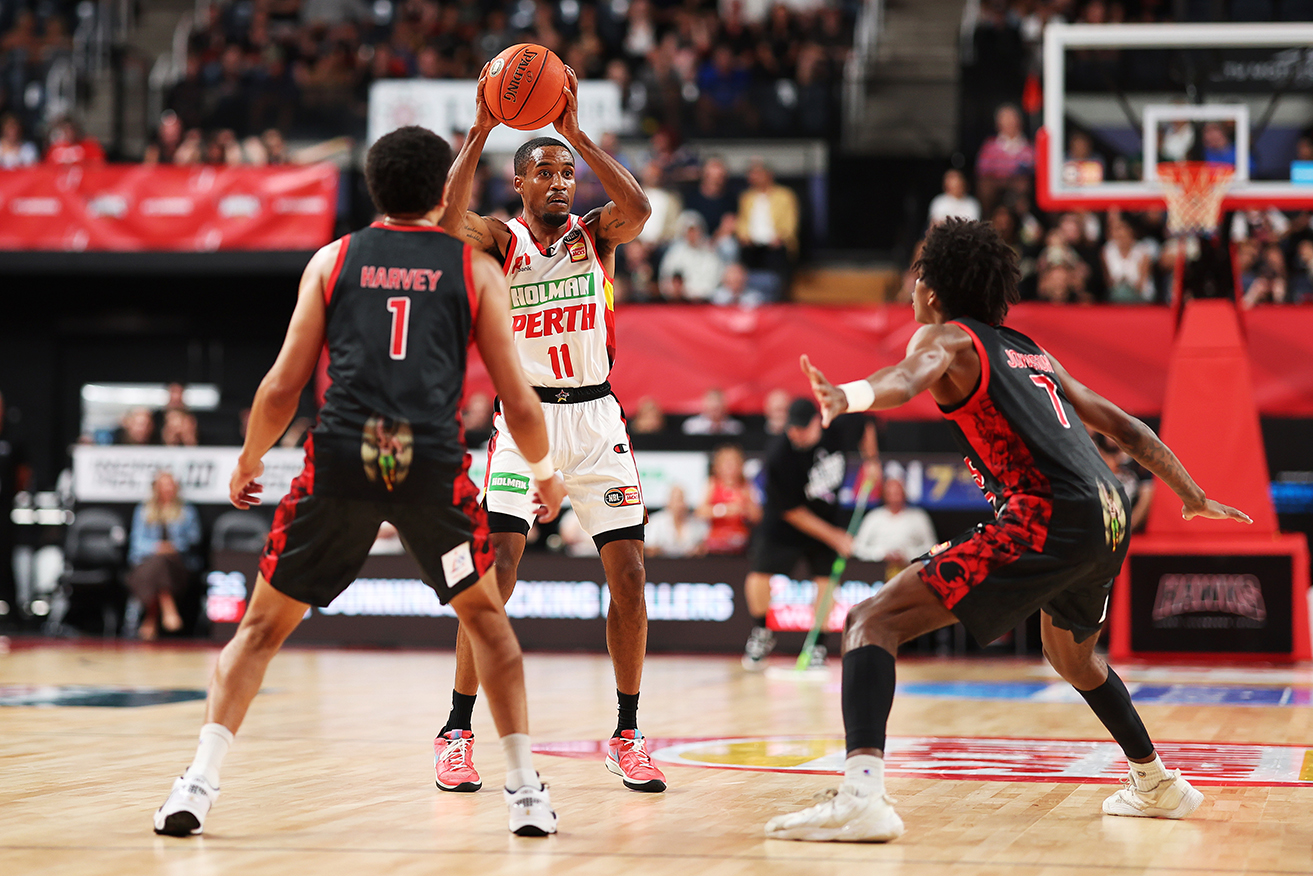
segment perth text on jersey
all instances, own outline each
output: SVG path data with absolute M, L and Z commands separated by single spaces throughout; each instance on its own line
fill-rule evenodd
M 580 331 L 588 331 L 596 328 L 596 303 L 570 305 L 565 307 L 553 307 L 530 313 L 513 314 L 512 327 L 514 334 L 523 332 L 526 338 L 546 337 L 567 332 Z

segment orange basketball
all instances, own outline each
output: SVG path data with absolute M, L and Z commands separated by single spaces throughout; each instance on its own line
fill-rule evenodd
M 539 45 L 526 43 L 512 46 L 496 56 L 490 64 L 484 93 L 489 112 L 500 122 L 518 130 L 536 130 L 556 120 L 567 104 L 563 89 L 567 81 L 564 65 L 555 53 Z

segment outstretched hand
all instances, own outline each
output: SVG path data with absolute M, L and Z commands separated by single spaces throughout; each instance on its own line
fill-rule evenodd
M 1183 506 L 1182 511 L 1182 519 L 1189 520 L 1195 517 L 1200 517 L 1212 519 L 1229 519 L 1248 524 L 1252 524 L 1252 519 L 1243 512 L 1234 508 L 1206 498 L 1201 506 L 1194 508 Z
M 578 78 L 571 67 L 565 66 L 566 80 L 563 90 L 566 99 L 566 103 L 559 117 L 552 122 L 554 128 L 565 138 L 569 141 L 580 133 L 578 114 Z
M 834 418 L 847 411 L 847 398 L 844 393 L 830 382 L 819 369 L 812 365 L 807 355 L 803 354 L 800 358 L 801 369 L 808 378 L 822 416 L 822 427 L 828 427 Z

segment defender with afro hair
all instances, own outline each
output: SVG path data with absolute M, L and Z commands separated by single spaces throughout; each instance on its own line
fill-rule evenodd
M 970 317 L 990 325 L 1002 325 L 1011 306 L 1019 301 L 1020 272 L 1016 253 L 1005 243 L 990 223 L 952 217 L 932 228 L 926 237 L 920 257 L 913 266 L 925 284 L 936 293 L 943 307 L 945 318 Z

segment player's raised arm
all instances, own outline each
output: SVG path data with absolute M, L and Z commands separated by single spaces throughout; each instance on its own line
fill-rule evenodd
M 966 331 L 955 325 L 935 324 L 922 326 L 911 339 L 905 359 L 895 365 L 880 369 L 865 379 L 837 386 L 833 385 L 805 354 L 799 358 L 803 373 L 808 377 L 821 410 L 823 425 L 828 426 L 835 417 L 846 412 L 887 409 L 903 405 L 944 377 L 960 351 L 972 349 L 972 339 Z
M 1134 459 L 1166 483 L 1183 502 L 1182 515 L 1187 520 L 1197 516 L 1218 519 L 1231 519 L 1252 524 L 1251 519 L 1241 511 L 1207 498 L 1204 491 L 1192 478 L 1176 456 L 1147 425 L 1074 379 L 1052 355 L 1048 354 L 1065 393 L 1083 423 L 1109 437 Z
M 445 231 L 479 250 L 502 259 L 511 234 L 504 224 L 498 220 L 480 216 L 469 210 L 476 170 L 489 133 L 498 124 L 489 111 L 484 98 L 487 69 L 486 64 L 478 80 L 476 95 L 476 119 L 448 172 L 445 193 L 445 208 L 439 223 Z
M 567 66 L 566 107 L 553 125 L 595 174 L 611 201 L 584 217 L 584 221 L 595 240 L 608 270 L 613 266 L 615 247 L 637 237 L 651 213 L 650 204 L 640 184 L 628 170 L 589 138 L 578 126 L 578 80 L 573 70 Z
M 500 266 L 490 257 L 481 253 L 473 253 L 473 274 L 479 298 L 479 306 L 475 321 L 475 341 L 495 387 L 508 428 L 534 475 L 537 498 L 541 506 L 538 517 L 547 522 L 555 517 L 565 496 L 564 482 L 551 465 L 549 441 L 542 412 L 542 403 L 524 375 L 512 341 L 508 285 Z
M 302 391 L 313 373 L 324 343 L 326 319 L 325 288 L 343 242 L 338 240 L 320 249 L 307 264 L 300 282 L 297 302 L 279 355 L 257 390 L 250 413 L 244 445 L 230 481 L 230 499 L 236 507 L 244 509 L 260 502 L 257 495 L 263 489 L 255 480 L 263 471 L 262 457 L 284 433 L 295 415 Z

